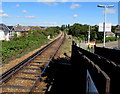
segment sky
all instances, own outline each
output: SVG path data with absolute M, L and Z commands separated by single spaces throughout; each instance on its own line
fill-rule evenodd
M 65 2 L 56 2 L 54 1 L 56 0 L 51 0 L 53 2 L 38 2 L 39 0 L 36 2 L 33 0 L 33 2 L 14 2 L 14 0 L 6 0 L 1 4 L 0 2 L 0 17 L 2 18 L 0 21 L 0 23 L 3 23 L 7 25 L 14 25 L 18 24 L 26 26 L 37 26 L 35 25 L 44 26 L 60 26 L 64 24 L 71 24 L 71 25 L 75 23 L 85 24 L 92 25 L 98 25 L 99 22 L 103 22 L 104 20 L 104 8 L 97 7 L 97 5 L 101 4 L 102 5 L 113 5 L 115 6 L 111 8 L 107 8 L 106 13 L 106 22 L 111 22 L 113 26 L 118 24 L 118 2 L 66 2 L 68 0 L 61 0 Z M 48 1 L 50 1 L 49 0 L 45 0 Z

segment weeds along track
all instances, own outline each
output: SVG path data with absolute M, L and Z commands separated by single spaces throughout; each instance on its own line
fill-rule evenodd
M 52 63 L 52 60 L 56 54 L 63 42 L 65 38 L 65 34 L 63 32 L 60 37 L 49 44 L 45 47 L 40 50 L 26 59 L 22 61 L 18 64 L 4 73 L 0 76 L 1 77 L 0 84 L 2 88 L 2 92 L 4 93 L 5 92 L 28 92 L 26 93 L 36 92 L 43 93 L 44 89 L 46 89 L 47 84 L 43 81 L 47 78 L 44 76 L 42 75 L 44 75 L 46 70 L 49 66 L 50 63 Z

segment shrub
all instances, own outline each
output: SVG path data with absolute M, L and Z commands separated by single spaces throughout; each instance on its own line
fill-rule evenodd
M 116 41 L 118 39 L 115 37 L 106 37 L 106 42 L 112 41 Z

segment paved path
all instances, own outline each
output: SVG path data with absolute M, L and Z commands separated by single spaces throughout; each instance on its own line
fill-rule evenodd
M 106 44 L 106 48 L 118 48 L 118 41 L 113 41 L 115 42 L 107 42 Z M 96 46 L 101 47 L 103 47 L 103 43 L 98 43 L 100 44 L 96 44 Z

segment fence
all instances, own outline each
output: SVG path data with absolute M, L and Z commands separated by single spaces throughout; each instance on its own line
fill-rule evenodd
M 74 42 L 73 43 L 73 50 L 72 59 L 71 59 L 73 63 L 74 67 L 78 68 L 79 65 L 79 70 L 77 71 L 79 71 L 82 78 L 80 80 L 84 81 L 83 82 L 81 86 L 82 88 L 86 90 L 86 87 L 84 87 L 84 84 L 87 84 L 84 80 L 87 74 L 87 68 L 89 72 L 97 89 L 100 94 L 105 94 L 109 93 L 113 94 L 117 93 L 118 94 L 118 92 L 120 93 L 119 89 L 120 89 L 119 87 L 120 81 L 119 82 L 120 77 L 118 76 L 120 73 L 120 66 L 118 65 L 114 62 L 99 55 L 92 53 L 89 52 L 83 49 L 76 46 Z

